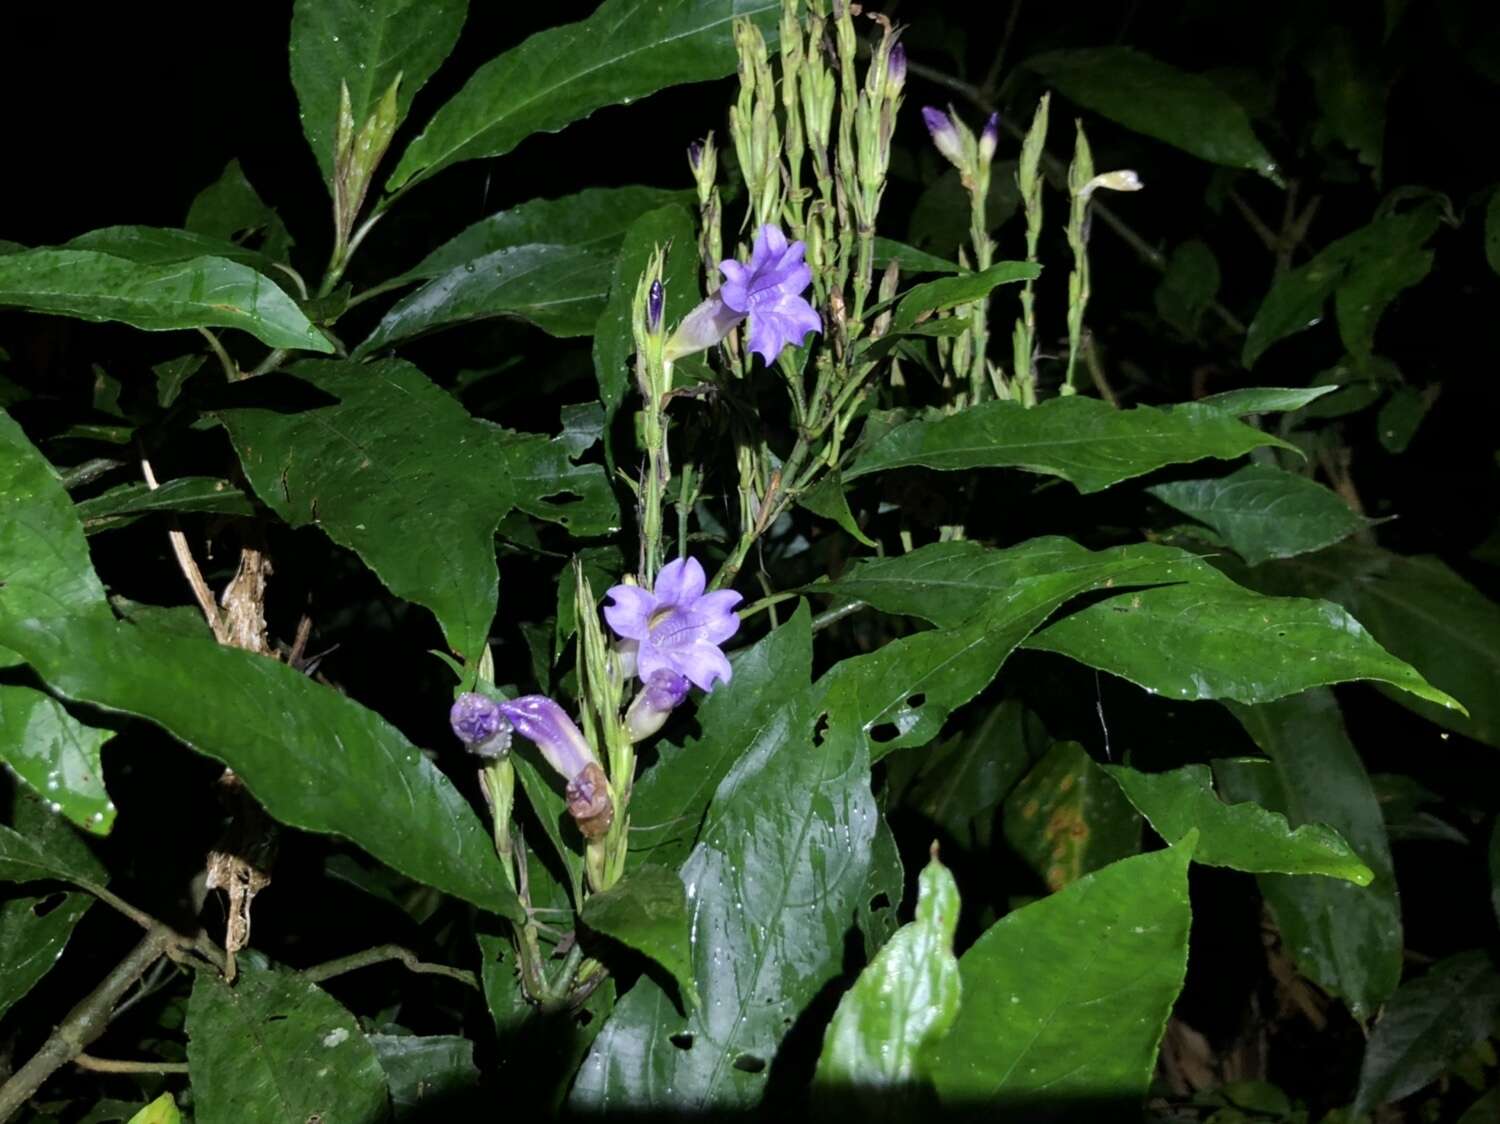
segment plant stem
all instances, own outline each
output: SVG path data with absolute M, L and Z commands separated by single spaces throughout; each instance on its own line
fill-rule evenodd
M 135 1074 L 143 1073 L 160 1074 L 189 1074 L 189 1067 L 188 1063 L 181 1063 L 154 1061 L 136 1061 L 99 1058 L 83 1053 L 73 1059 L 73 1064 L 83 1069 L 97 1072 Z
M 423 962 L 410 950 L 396 944 L 384 944 L 304 969 L 299 975 L 311 982 L 318 983 L 348 972 L 394 960 L 399 962 L 412 973 L 444 976 L 476 990 L 482 990 L 478 979 L 472 972 L 442 964 Z

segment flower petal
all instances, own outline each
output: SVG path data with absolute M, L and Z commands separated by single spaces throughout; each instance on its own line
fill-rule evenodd
M 720 342 L 744 319 L 744 312 L 734 309 L 718 293 L 702 302 L 687 314 L 667 342 L 664 356 L 669 360 L 675 360 L 703 350 Z
M 687 557 L 668 562 L 657 575 L 653 590 L 658 606 L 670 605 L 688 607 L 703 594 L 706 583 L 706 576 L 702 566 L 695 558 Z
M 740 626 L 740 619 L 734 610 L 744 598 L 734 590 L 720 590 L 704 595 L 693 607 L 691 613 L 703 639 L 715 644 L 721 644 L 736 634 Z
M 726 656 L 715 644 L 705 641 L 700 641 L 672 652 L 672 663 L 677 671 L 702 690 L 711 691 L 716 681 L 729 682 L 732 674 L 732 668 Z
M 748 308 L 748 287 L 754 275 L 752 271 L 740 262 L 727 258 L 718 265 L 725 280 L 716 294 L 732 309 L 743 314 Z
M 603 614 L 611 629 L 622 639 L 644 640 L 648 633 L 648 620 L 657 607 L 657 598 L 647 591 L 637 586 L 622 584 L 611 587 L 606 594 L 614 602 L 604 606 Z

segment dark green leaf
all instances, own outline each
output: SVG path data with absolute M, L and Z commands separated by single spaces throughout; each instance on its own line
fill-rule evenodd
M 458 1114 L 465 1107 L 472 1111 L 479 1107 L 473 1101 L 478 1090 L 479 1072 L 473 1060 L 474 1043 L 470 1039 L 459 1036 L 372 1035 L 367 1036 L 387 1080 L 397 1124 L 404 1120 L 430 1120 L 433 1113 Z
M 1190 404 L 1167 409 L 1144 406 L 1118 411 L 1101 400 L 1076 396 L 1055 398 L 1029 409 L 1007 400 L 985 403 L 954 414 L 906 422 L 857 456 L 844 478 L 852 479 L 874 472 L 917 465 L 948 471 L 987 467 L 1013 467 L 1068 479 L 1087 494 L 1167 465 L 1209 458 L 1232 459 L 1261 446 L 1285 443 L 1218 411 Z
M 542 767 L 535 763 L 536 754 L 527 746 L 513 746 L 511 760 L 518 780 L 532 809 L 567 875 L 571 904 L 581 901 L 584 872 L 580 837 L 567 810 L 560 777 L 548 767 Z
M 8 612 L 8 588 L 0 590 L 0 643 L 20 653 L 56 691 L 67 698 L 150 719 L 192 747 L 231 766 L 272 816 L 292 826 L 346 837 L 401 872 L 491 910 L 517 917 L 520 908 L 504 880 L 489 833 L 447 778 L 406 738 L 373 712 L 274 659 L 213 643 L 80 616 L 18 621 Z M 91 653 L 88 661 L 75 658 L 80 650 Z
M 77 505 L 77 512 L 87 534 L 120 527 L 133 523 L 140 515 L 165 511 L 202 512 L 248 516 L 255 512 L 247 496 L 228 481 L 209 477 L 181 477 L 164 483 L 154 489 L 143 483 L 122 484 Z
M 927 1084 L 927 1056 L 950 1029 L 960 1009 L 960 978 L 952 944 L 960 907 L 958 888 L 951 874 L 934 857 L 919 876 L 915 918 L 896 932 L 842 998 L 827 1030 L 814 1081 L 835 1093 L 851 1090 L 856 1094 L 861 1118 L 894 1116 L 891 1097 L 901 1101 L 913 1096 L 914 1087 Z M 855 1111 L 852 1105 L 840 1103 L 841 1112 Z
M 630 868 L 621 881 L 609 889 L 589 897 L 581 912 L 581 920 L 588 928 L 620 942 L 648 957 L 670 973 L 677 984 L 686 1003 L 698 1006 L 689 936 L 689 913 L 683 883 L 676 873 L 658 866 L 644 865 Z
M 331 361 L 298 363 L 290 373 L 336 402 L 292 413 L 254 406 L 220 412 L 256 494 L 293 527 L 315 522 L 335 541 L 357 552 L 395 594 L 431 608 L 456 652 L 475 658 L 487 636 L 497 601 L 497 575 L 493 538 L 498 521 L 513 508 L 561 522 L 580 535 L 608 533 L 618 521 L 613 498 L 599 465 L 573 466 L 562 443 L 539 436 L 518 434 L 472 418 L 457 401 L 404 361 L 389 360 L 366 365 Z M 580 497 L 575 504 L 553 499 L 563 493 Z
M 811 676 L 811 616 L 803 607 L 780 627 L 749 648 L 733 654 L 733 680 L 716 688 L 699 706 L 696 717 L 703 734 L 681 746 L 660 742 L 657 762 L 637 780 L 631 802 L 631 849 L 655 864 L 669 868 L 677 866 L 693 847 L 706 807 L 721 781 L 743 758 L 758 758 L 794 736 L 808 715 L 799 712 L 803 685 Z
M 615 253 L 631 224 L 643 214 L 673 204 L 691 205 L 694 193 L 634 185 L 614 188 L 588 188 L 576 194 L 552 200 L 535 199 L 480 220 L 433 251 L 416 266 L 389 284 L 415 280 L 428 280 L 495 252 L 533 244 L 563 245 L 607 253 Z
M 1427 682 L 1414 668 L 1382 649 L 1353 617 L 1331 602 L 1300 598 L 1271 598 L 1234 585 L 1206 583 L 1149 588 L 1096 602 L 1049 625 L 1025 641 L 1028 648 L 1055 652 L 1126 679 L 1150 691 L 1175 699 L 1227 699 L 1245 703 L 1265 702 L 1321 685 L 1364 679 L 1386 683 L 1443 706 L 1460 708 L 1456 701 Z
M 1024 1119 L 1057 1102 L 1088 1102 L 1098 1119 L 1132 1116 L 1148 1088 L 1166 1021 L 1185 977 L 1190 914 L 1187 879 L 1192 837 L 1172 848 L 1121 860 L 1005 917 L 985 932 L 960 960 L 963 1001 L 956 1023 L 934 1053 L 932 1074 L 942 1100 L 971 1112 L 982 1104 L 1006 1118 Z
M 278 276 L 270 260 L 261 253 L 246 249 L 228 240 L 182 229 L 141 226 L 116 226 L 91 231 L 73 238 L 59 249 L 70 251 L 87 251 L 109 255 L 144 265 L 167 265 L 207 257 L 223 259 L 245 265 L 276 280 Z
M 97 321 L 119 321 L 144 330 L 155 331 L 207 327 L 229 327 L 244 330 L 269 346 L 328 353 L 334 348 L 280 288 L 265 276 L 242 264 L 211 256 L 163 265 L 142 264 L 87 250 L 37 249 L 0 257 L 0 304 Z
M 1026 65 L 1074 102 L 1139 133 L 1161 140 L 1207 161 L 1231 167 L 1251 169 L 1279 183 L 1279 168 L 1256 136 L 1244 109 L 1207 77 L 1178 69 L 1127 46 L 1052 51 L 1029 59 Z
M 275 210 L 266 205 L 245 176 L 239 162 L 236 158 L 229 162 L 218 180 L 201 191 L 194 199 L 184 224 L 187 230 L 225 241 L 233 241 L 243 236 L 266 230 L 263 252 L 273 260 L 285 260 L 292 241 Z
M 467 12 L 467 0 L 298 0 L 293 11 L 290 50 L 291 79 L 298 96 L 302 126 L 326 182 L 332 181 L 341 85 L 347 85 L 354 127 L 357 131 L 371 115 L 391 84 L 399 78 L 396 123 L 405 118 L 413 98 L 448 55 L 457 40 Z
M 21 685 L 0 685 L 0 758 L 56 812 L 78 826 L 101 836 L 110 833 L 117 812 L 104 787 L 100 762 L 101 745 L 115 734 L 113 730 L 90 728 L 75 719 L 49 695 Z
M 981 272 L 966 273 L 917 285 L 897 300 L 891 323 L 891 332 L 900 332 L 912 327 L 926 314 L 983 299 L 999 285 L 1038 278 L 1042 268 L 1034 262 L 1000 262 Z
M 354 353 L 357 359 L 400 341 L 449 326 L 504 316 L 524 319 L 557 337 L 589 335 L 602 311 L 609 286 L 612 258 L 599 250 L 566 245 L 528 244 L 499 250 L 450 269 L 396 303 Z
M 1372 522 L 1354 512 L 1340 496 L 1308 478 L 1266 465 L 1249 465 L 1225 477 L 1171 482 L 1149 488 L 1149 492 L 1175 509 L 1212 527 L 1250 565 L 1319 550 L 1369 527 Z
M 152 370 L 157 379 L 157 392 L 158 404 L 164 408 L 171 406 L 178 398 L 185 383 L 204 366 L 208 356 L 201 354 L 194 354 L 185 356 L 153 366 Z
M 1255 873 L 1316 874 L 1345 879 L 1360 886 L 1369 885 L 1375 875 L 1336 832 L 1321 823 L 1306 823 L 1292 830 L 1285 816 L 1251 803 L 1224 804 L 1214 793 L 1210 768 L 1205 765 L 1190 765 L 1162 773 L 1145 773 L 1123 766 L 1103 765 L 1105 769 L 1159 835 L 1172 844 L 1194 829 L 1200 833 L 1193 860 L 1201 863 Z
M 1484 246 L 1487 259 L 1493 270 L 1500 274 L 1500 189 L 1496 189 L 1491 195 L 1486 211 L 1484 237 Z
M 1455 1124 L 1500 1124 L 1500 1088 L 1494 1088 L 1474 1102 L 1470 1106 Z
M 1457 1063 L 1462 1055 L 1500 1030 L 1500 977 L 1486 953 L 1475 951 L 1454 955 L 1431 966 L 1423 975 L 1402 985 L 1388 1001 L 1366 1047 L 1358 1089 L 1350 1112 L 1360 1114 L 1405 1097 L 1433 1081 Z
M 849 506 L 845 487 L 839 474 L 836 470 L 827 474 L 814 486 L 798 494 L 797 501 L 800 506 L 836 523 L 857 541 L 870 548 L 876 548 L 877 544 L 860 528 Z
M 1338 390 L 1333 384 L 1303 388 L 1275 388 L 1253 387 L 1219 393 L 1196 400 L 1195 405 L 1202 409 L 1209 409 L 1236 417 L 1266 413 L 1294 411 L 1305 407 L 1312 402 Z
M 1468 708 L 1468 716 L 1446 706 L 1434 705 L 1400 691 L 1386 691 L 1395 700 L 1443 726 L 1492 745 L 1500 746 L 1500 664 L 1500 608 L 1436 557 L 1404 557 L 1375 547 L 1345 544 L 1331 550 L 1258 569 L 1253 576 L 1258 585 L 1272 592 L 1324 597 L 1344 606 L 1366 626 L 1376 641 L 1422 670 L 1435 686 L 1453 695 Z
M 883 269 L 892 262 L 896 262 L 903 275 L 926 273 L 958 273 L 964 270 L 955 263 L 892 239 L 877 236 L 874 240 L 873 262 L 876 269 Z
M 287 1124 L 291 1121 L 380 1121 L 386 1114 L 386 1080 L 378 1057 L 351 1013 L 317 986 L 294 974 L 242 965 L 233 988 L 208 971 L 197 975 L 187 1011 L 188 1058 L 196 1124 Z
M 793 660 L 802 674 L 785 679 L 775 701 L 785 724 L 778 735 L 761 737 L 719 782 L 699 842 L 681 869 L 689 903 L 694 973 L 702 1002 L 686 1019 L 677 1015 L 667 995 L 648 980 L 638 982 L 605 1025 L 573 1087 L 572 1104 L 595 1113 L 670 1106 L 688 1112 L 751 1107 L 764 1096 L 771 1064 L 788 1029 L 822 987 L 841 971 L 844 942 L 870 875 L 872 841 L 879 819 L 869 787 L 869 767 L 857 729 L 842 715 L 830 714 L 828 735 L 815 746 L 807 667 L 811 659 L 809 618 L 804 608 L 781 630 L 802 645 Z M 701 716 L 705 730 L 718 729 L 722 718 Z M 738 674 L 726 694 L 745 687 Z
M 1192 339 L 1197 336 L 1202 316 L 1218 294 L 1221 278 L 1218 262 L 1209 247 L 1200 240 L 1191 240 L 1176 247 L 1168 260 L 1165 274 L 1155 293 L 1155 305 L 1159 315 L 1176 329 Z
M 1259 875 L 1258 882 L 1280 929 L 1285 948 L 1305 975 L 1329 992 L 1343 998 L 1357 1018 L 1367 1017 L 1394 991 L 1400 978 L 1402 942 L 1401 919 L 1392 863 L 1379 805 L 1360 759 L 1346 733 L 1332 693 L 1322 689 L 1262 706 L 1231 708 L 1271 762 L 1219 760 L 1213 763 L 1220 791 L 1231 801 L 1251 801 L 1285 815 L 1293 827 L 1323 822 L 1347 841 L 1376 876 L 1368 887 L 1322 876 Z
M 1354 152 L 1362 163 L 1373 169 L 1378 184 L 1382 161 L 1387 90 L 1375 65 L 1376 53 L 1356 49 L 1352 37 L 1330 26 L 1309 53 L 1307 68 L 1312 78 L 1320 115 L 1313 132 L 1314 143 L 1338 142 Z
M 1378 414 L 1376 425 L 1378 438 L 1387 451 L 1397 454 L 1405 452 L 1436 397 L 1435 393 L 1425 393 L 1409 386 L 1402 385 L 1395 389 Z
M 640 280 L 656 247 L 670 247 L 664 269 L 664 325 L 671 328 L 699 303 L 698 264 L 695 220 L 684 206 L 673 204 L 643 213 L 630 226 L 612 268 L 607 300 L 594 328 L 593 357 L 596 377 L 607 418 L 613 418 L 623 402 L 632 381 L 627 363 L 635 348 L 632 327 L 633 310 Z
M 458 161 L 504 155 L 532 133 L 557 131 L 607 105 L 634 101 L 669 86 L 718 78 L 734 71 L 736 60 L 731 31 L 734 18 L 750 18 L 774 41 L 780 7 L 774 0 L 668 0 L 643 6 L 634 0 L 606 0 L 587 20 L 542 31 L 481 67 L 406 150 L 386 187 L 390 192 L 419 181 Z
M 1078 742 L 1057 742 L 1006 797 L 1002 825 L 1007 842 L 1053 893 L 1097 870 L 1139 851 L 1141 844 L 1141 818 Z
M 90 894 L 71 893 L 64 895 L 10 898 L 0 905 L 0 1016 L 21 999 L 50 971 L 62 954 L 75 927 L 94 900 Z

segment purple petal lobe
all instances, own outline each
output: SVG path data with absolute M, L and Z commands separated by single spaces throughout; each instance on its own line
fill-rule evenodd
M 606 621 L 614 632 L 623 639 L 642 641 L 647 636 L 649 619 L 656 607 L 656 598 L 649 592 L 637 586 L 625 584 L 610 587 L 606 595 L 614 603 L 605 605 L 603 611 Z
M 686 606 L 702 597 L 706 584 L 706 575 L 700 563 L 694 558 L 689 557 L 668 562 L 658 574 L 653 591 L 659 605 Z
M 519 733 L 535 743 L 548 763 L 566 779 L 571 779 L 597 758 L 573 722 L 555 701 L 545 696 L 530 695 L 499 704 L 501 711 Z

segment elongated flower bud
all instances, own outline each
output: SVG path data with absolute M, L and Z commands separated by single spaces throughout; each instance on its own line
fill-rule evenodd
M 980 137 L 978 144 L 979 157 L 983 162 L 988 163 L 992 161 L 996 150 L 998 139 L 998 112 L 993 112 L 987 120 Z
M 482 694 L 467 693 L 460 696 L 450 709 L 450 724 L 455 734 L 471 753 L 481 757 L 492 758 L 504 756 L 510 749 L 512 726 L 496 701 Z
M 888 57 L 887 72 L 888 89 L 892 97 L 899 94 L 904 84 L 907 68 L 906 52 L 903 43 L 897 42 L 891 49 Z
M 659 731 L 673 710 L 682 703 L 688 693 L 689 683 L 685 676 L 668 669 L 658 669 L 651 676 L 632 702 L 626 713 L 626 728 L 633 742 L 639 742 Z
M 648 296 L 647 317 L 647 326 L 649 331 L 656 333 L 661 330 L 664 305 L 664 288 L 660 279 L 652 280 Z
M 548 763 L 566 780 L 571 781 L 591 765 L 598 767 L 598 760 L 593 750 L 574 723 L 554 700 L 542 695 L 531 695 L 498 704 L 500 711 L 516 731 L 536 745 Z
M 957 127 L 949 114 L 939 109 L 929 106 L 922 109 L 923 120 L 938 151 L 947 159 L 962 170 L 965 164 L 961 140 Z

